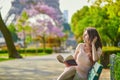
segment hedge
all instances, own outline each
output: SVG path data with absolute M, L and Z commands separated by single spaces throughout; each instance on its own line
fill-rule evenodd
M 102 49 L 103 53 L 111 53 L 109 54 L 114 53 L 120 52 L 120 47 L 103 47 Z
M 120 47 L 103 47 L 102 49 L 103 53 L 101 57 L 100 61 L 104 68 L 109 68 L 109 58 L 111 54 L 115 54 L 120 53 Z
M 39 49 L 19 49 L 18 52 L 21 53 L 34 53 L 38 52 L 39 53 L 43 52 L 43 49 L 41 48 L 37 48 Z M 51 54 L 53 52 L 52 48 L 46 48 L 45 52 L 49 54 Z M 8 53 L 8 51 L 6 50 L 0 50 L 0 53 Z
M 120 54 L 118 54 L 118 56 L 117 54 L 115 58 L 114 71 L 114 77 L 115 79 L 113 80 L 119 80 L 120 78 Z

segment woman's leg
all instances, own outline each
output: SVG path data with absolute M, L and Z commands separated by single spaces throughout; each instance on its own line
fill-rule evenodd
M 73 78 L 76 72 L 76 68 L 73 66 L 65 68 L 64 72 L 59 76 L 57 80 L 73 80 Z

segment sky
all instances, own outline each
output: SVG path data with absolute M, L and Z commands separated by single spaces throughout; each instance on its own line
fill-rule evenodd
M 86 5 L 90 5 L 92 3 L 87 3 L 87 0 L 59 0 L 60 4 L 60 8 L 63 13 L 64 10 L 68 10 L 68 22 L 72 21 L 71 20 L 71 17 L 76 11 L 80 9 L 84 6 Z
M 14 0 L 0 0 L 0 5 L 1 11 L 0 9 L 3 20 L 4 19 L 8 12 L 8 11 L 11 7 L 11 2 Z M 3 6 L 4 6 L 4 7 L 3 8 Z

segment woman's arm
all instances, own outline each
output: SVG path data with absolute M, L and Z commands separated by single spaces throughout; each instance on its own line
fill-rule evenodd
M 98 61 L 102 53 L 102 49 L 100 48 L 96 49 L 98 50 L 96 52 L 95 44 L 92 44 L 92 57 L 94 62 Z
M 97 39 L 97 37 L 95 37 L 92 42 L 92 57 L 94 62 L 98 61 L 102 53 L 102 49 L 100 47 L 96 50 L 95 44 Z
M 80 48 L 80 45 L 83 43 L 79 43 L 76 48 L 74 56 L 75 61 L 77 58 L 77 56 L 79 52 Z

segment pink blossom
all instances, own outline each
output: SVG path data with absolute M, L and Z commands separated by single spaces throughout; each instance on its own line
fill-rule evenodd
M 42 3 L 38 3 L 36 4 L 30 4 L 28 9 L 27 7 L 26 10 L 26 11 L 29 15 L 31 17 L 42 14 L 46 14 L 47 15 L 51 18 L 53 19 L 51 20 L 53 20 L 55 24 L 54 24 L 48 19 L 43 19 L 37 18 L 35 22 L 33 23 L 31 22 L 32 27 L 37 36 L 43 36 L 44 33 L 47 37 L 48 36 L 52 35 L 62 37 L 64 36 L 64 34 L 60 28 L 55 26 L 57 25 L 56 24 L 60 25 L 59 20 L 58 22 L 59 15 L 58 17 L 57 12 L 54 8 L 47 5 L 43 3 L 41 4 Z
M 49 16 L 54 19 L 57 19 L 57 15 L 56 17 L 57 14 L 55 9 L 54 8 L 44 4 L 38 3 L 35 5 L 31 4 L 30 7 L 30 9 L 26 9 L 26 11 L 30 16 L 34 16 L 38 14 L 42 14 L 40 13 L 45 14 Z
M 24 31 L 19 32 L 16 34 L 18 34 L 18 38 L 22 39 L 26 38 L 25 37 Z

